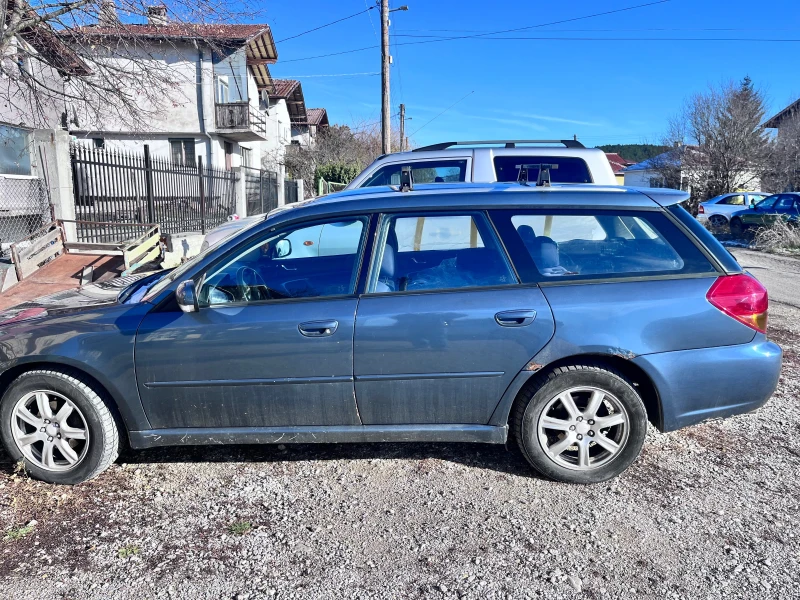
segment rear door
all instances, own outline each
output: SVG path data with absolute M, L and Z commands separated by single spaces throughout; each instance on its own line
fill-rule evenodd
M 554 325 L 548 305 L 537 285 L 521 286 L 486 216 L 482 212 L 422 213 L 384 215 L 366 293 L 359 300 L 355 334 L 354 363 L 356 398 L 363 424 L 486 424 L 508 385 L 553 335 Z

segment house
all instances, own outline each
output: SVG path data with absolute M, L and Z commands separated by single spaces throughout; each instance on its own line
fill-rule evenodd
M 206 25 L 171 22 L 163 5 L 148 8 L 148 22 L 144 24 L 121 24 L 112 13 L 96 25 L 75 28 L 62 33 L 64 39 L 83 52 L 91 52 L 93 64 L 106 65 L 120 73 L 120 85 L 131 85 L 138 97 L 138 114 L 122 114 L 117 110 L 108 110 L 105 115 L 92 113 L 78 102 L 70 106 L 70 132 L 76 137 L 91 140 L 96 146 L 140 151 L 144 144 L 149 144 L 151 154 L 172 157 L 173 161 L 192 167 L 201 155 L 206 165 L 227 169 L 240 166 L 260 168 L 263 154 L 289 137 L 280 131 L 280 118 L 270 114 L 270 93 L 273 83 L 268 66 L 276 62 L 278 55 L 270 27 L 264 24 L 246 24 Z
M 679 189 L 692 193 L 692 188 L 705 183 L 707 179 L 711 177 L 710 169 L 696 166 L 703 163 L 695 158 L 699 151 L 697 146 L 681 144 L 677 141 L 674 147 L 654 157 L 627 167 L 624 172 L 624 186 L 659 188 L 665 187 Z M 755 171 L 744 171 L 738 175 L 738 180 L 733 182 L 731 188 L 735 190 L 758 190 L 761 184 L 760 179 Z M 691 161 L 691 169 L 684 158 L 691 152 L 695 160 Z
M 624 185 L 624 169 L 636 163 L 623 158 L 617 153 L 605 153 L 608 160 L 614 173 L 616 180 L 619 185 Z
M 788 123 L 800 115 L 800 99 L 798 99 L 769 119 L 764 124 L 764 128 L 778 129 L 780 134 L 780 129 Z
M 325 108 L 311 108 L 306 110 L 306 119 L 294 121 L 292 123 L 292 144 L 299 145 L 302 147 L 313 149 L 316 144 L 317 136 L 323 131 L 329 127 L 329 122 L 327 112 Z

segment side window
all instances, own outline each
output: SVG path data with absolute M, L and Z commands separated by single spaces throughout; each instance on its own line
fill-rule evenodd
M 775 195 L 767 198 L 759 202 L 755 205 L 760 209 L 769 209 L 773 208 L 779 196 Z
M 467 159 L 453 160 L 419 161 L 415 162 L 390 164 L 382 167 L 369 177 L 360 187 L 368 187 L 390 185 L 399 185 L 402 166 L 411 166 L 414 183 L 441 183 L 464 182 L 466 178 Z
M 501 155 L 494 158 L 494 165 L 498 182 L 517 182 L 521 165 L 542 164 L 557 165 L 549 171 L 552 183 L 592 183 L 592 178 L 585 160 L 576 157 L 556 156 L 527 156 Z M 538 180 L 539 168 L 529 168 L 528 173 L 528 181 L 534 182 Z
M 254 302 L 278 299 L 320 297 L 350 294 L 354 292 L 357 267 L 366 220 L 360 218 L 302 226 L 268 236 L 250 244 L 205 276 L 200 293 L 200 303 L 210 306 L 244 302 Z
M 745 199 L 744 195 L 739 194 L 735 195 L 729 196 L 720 201 L 719 204 L 726 205 L 735 205 L 739 206 L 745 204 Z
M 794 198 L 789 195 L 782 195 L 779 199 L 775 205 L 775 209 L 780 210 L 786 211 L 792 209 L 794 204 Z
M 476 214 L 455 215 L 422 215 L 385 217 L 368 290 L 375 293 L 383 293 L 505 285 L 518 283 L 504 254 L 483 216 Z
M 585 212 L 581 211 L 516 211 L 504 210 L 492 212 L 492 216 L 521 273 L 527 273 L 526 277 L 542 280 L 573 278 L 577 279 L 634 276 L 650 274 L 714 273 L 714 267 L 693 243 L 663 215 L 654 212 L 612 211 Z

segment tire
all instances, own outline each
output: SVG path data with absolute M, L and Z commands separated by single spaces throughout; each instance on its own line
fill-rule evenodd
M 117 458 L 120 448 L 119 428 L 113 415 L 97 391 L 81 379 L 79 375 L 68 370 L 33 370 L 21 374 L 9 387 L 0 401 L 0 438 L 6 451 L 14 461 L 23 460 L 27 474 L 37 479 L 53 484 L 77 484 L 93 478 L 109 467 Z
M 511 428 L 524 457 L 539 473 L 553 480 L 569 483 L 588 484 L 603 482 L 620 474 L 636 460 L 644 443 L 647 427 L 647 413 L 641 398 L 629 380 L 622 374 L 602 364 L 587 363 L 558 367 L 538 377 L 535 384 L 524 389 L 517 399 L 511 415 Z M 572 399 L 574 417 L 567 409 L 566 404 L 559 399 L 567 392 Z M 590 404 L 595 392 L 602 394 L 592 414 Z M 604 419 L 609 423 L 625 421 L 602 429 L 600 423 Z M 556 430 L 547 427 L 553 423 L 557 425 Z M 585 456 L 587 464 L 580 464 Z
M 743 236 L 746 228 L 740 219 L 737 217 L 731 220 L 730 225 L 731 233 L 735 236 Z
M 728 225 L 728 222 L 726 218 L 720 215 L 713 215 L 708 219 L 712 227 L 717 229 L 721 229 Z

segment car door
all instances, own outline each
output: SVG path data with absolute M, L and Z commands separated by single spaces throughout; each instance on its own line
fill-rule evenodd
M 746 199 L 744 194 L 732 194 L 724 197 L 711 207 L 710 214 L 721 214 L 728 218 L 735 212 L 743 209 L 747 207 Z
M 798 216 L 797 196 L 790 194 L 782 194 L 779 198 L 775 205 L 775 214 L 770 221 L 773 222 L 781 217 L 784 221 L 797 220 Z
M 363 424 L 486 424 L 509 384 L 553 335 L 554 325 L 548 305 L 538 287 L 520 285 L 486 216 L 482 212 L 436 213 L 417 212 L 383 216 L 367 288 L 359 303 L 355 335 L 354 366 L 357 405 Z
M 354 294 L 368 219 L 351 217 L 318 223 L 307 223 L 264 234 L 242 244 L 208 267 L 197 280 L 199 311 L 184 314 L 177 307 L 148 313 L 139 329 L 134 350 L 139 393 L 152 428 L 205 428 L 333 425 L 359 424 L 354 398 L 352 345 L 357 298 Z M 325 229 L 336 229 L 337 235 L 325 236 Z M 327 238 L 336 241 L 329 248 Z

